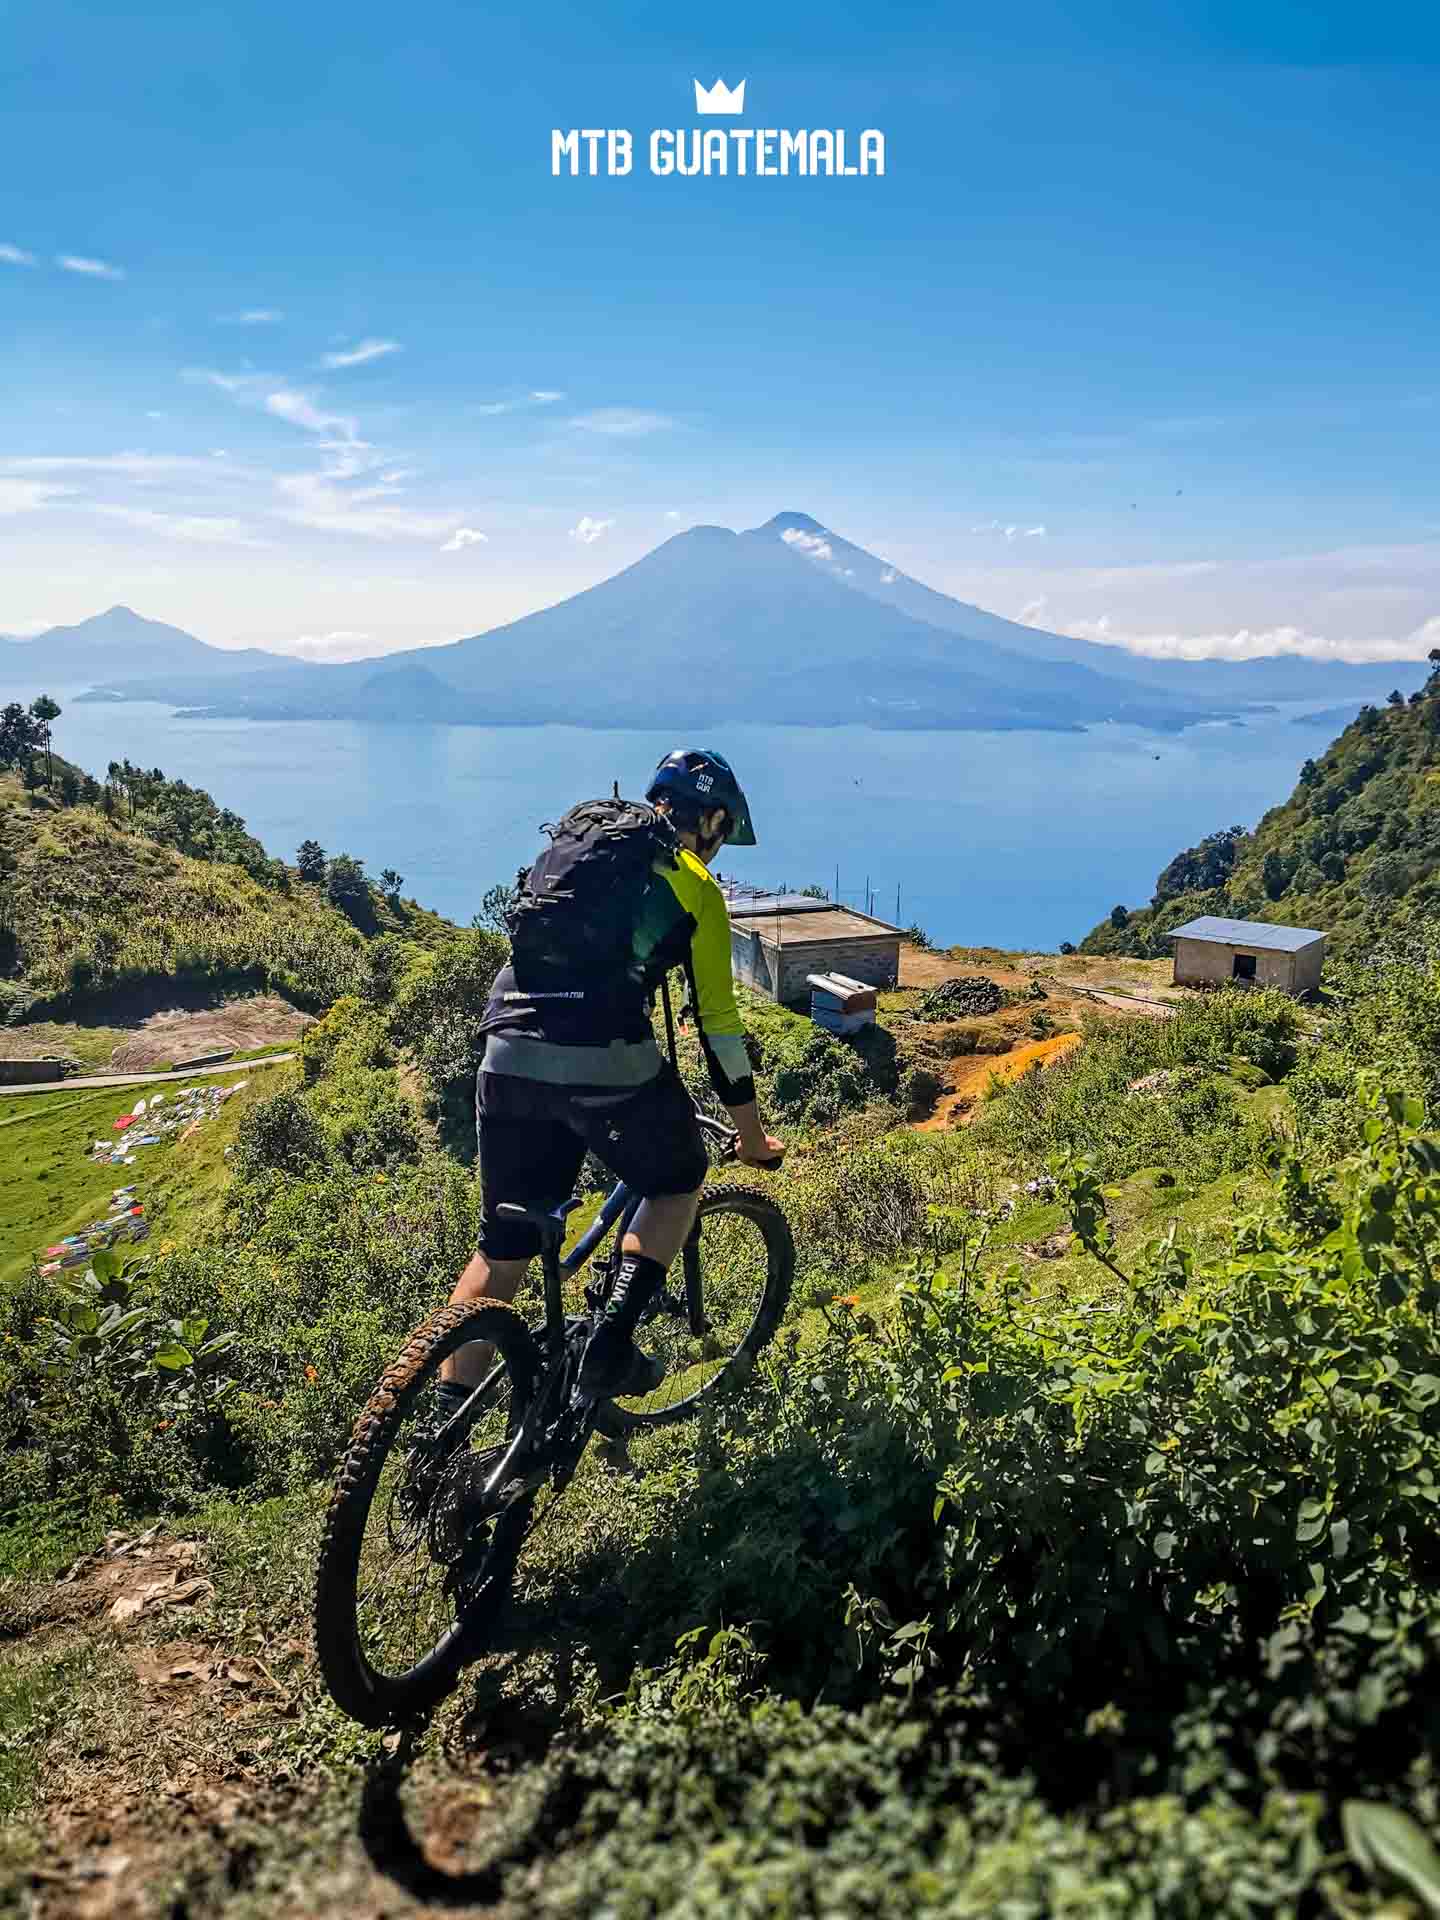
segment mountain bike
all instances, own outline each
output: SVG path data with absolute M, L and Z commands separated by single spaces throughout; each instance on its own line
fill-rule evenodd
M 526 1544 L 556 1510 L 595 1431 L 615 1440 L 691 1417 L 743 1379 L 782 1319 L 794 1273 L 794 1245 L 784 1214 L 768 1196 L 738 1185 L 704 1190 L 695 1226 L 664 1289 L 642 1314 L 636 1337 L 666 1365 L 665 1379 L 647 1396 L 598 1401 L 577 1393 L 578 1370 L 587 1341 L 618 1276 L 623 1238 L 642 1200 L 621 1182 L 568 1254 L 562 1254 L 569 1215 L 584 1203 L 576 1195 L 549 1214 L 505 1205 L 499 1211 L 540 1231 L 545 1318 L 530 1327 L 514 1307 L 490 1300 L 439 1309 L 415 1331 L 358 1418 L 332 1494 L 318 1568 L 313 1615 L 318 1661 L 331 1695 L 344 1712 L 367 1726 L 392 1726 L 425 1712 L 452 1687 L 466 1661 L 482 1652 L 512 1593 Z M 485 1376 L 447 1422 L 435 1430 L 432 1389 L 444 1360 L 474 1341 L 492 1350 Z M 696 1109 L 702 1132 L 731 1159 L 737 1137 L 729 1127 Z M 566 1289 L 592 1263 L 582 1301 L 567 1305 Z

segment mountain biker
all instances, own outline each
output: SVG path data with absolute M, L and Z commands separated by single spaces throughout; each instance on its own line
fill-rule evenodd
M 785 1147 L 763 1127 L 732 983 L 729 920 L 725 900 L 708 867 L 723 845 L 755 845 L 748 803 L 726 759 L 711 750 L 678 749 L 660 760 L 645 798 L 674 828 L 680 845 L 672 861 L 657 858 L 643 895 L 631 946 L 633 961 L 621 992 L 531 993 L 517 983 L 513 962 L 497 975 L 485 1014 L 486 1049 L 477 1076 L 477 1134 L 484 1207 L 477 1251 L 451 1293 L 452 1305 L 486 1297 L 511 1302 L 540 1243 L 537 1229 L 497 1213 L 502 1202 L 549 1212 L 571 1195 L 588 1147 L 644 1200 L 624 1238 L 617 1280 L 581 1363 L 580 1390 L 597 1398 L 654 1391 L 664 1368 L 634 1344 L 635 1328 L 693 1227 L 707 1161 L 693 1106 L 673 1066 L 657 1048 L 646 1002 L 660 980 L 676 964 L 688 970 L 699 1036 L 713 1085 L 738 1130 L 737 1157 L 747 1165 L 779 1165 Z M 460 1350 L 443 1367 L 436 1410 L 442 1423 L 455 1412 L 489 1365 L 489 1350 L 478 1343 Z

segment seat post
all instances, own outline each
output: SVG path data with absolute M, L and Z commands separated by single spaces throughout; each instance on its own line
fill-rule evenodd
M 544 1280 L 544 1291 L 547 1343 L 551 1360 L 557 1362 L 563 1353 L 565 1325 L 560 1266 L 560 1249 L 562 1242 L 558 1235 L 546 1235 L 542 1240 L 541 1257 Z

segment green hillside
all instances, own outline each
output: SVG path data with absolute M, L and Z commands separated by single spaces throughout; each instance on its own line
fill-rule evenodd
M 1440 909 L 1440 654 L 1432 654 L 1433 669 L 1424 689 L 1406 700 L 1396 692 L 1385 707 L 1365 707 L 1320 758 L 1306 761 L 1290 799 L 1268 812 L 1254 829 L 1223 828 L 1177 856 L 1160 875 L 1150 904 L 1134 910 L 1118 907 L 1081 941 L 1081 952 L 1151 957 L 1169 952 L 1165 934 L 1198 914 L 1210 913 L 1318 928 L 1330 934 L 1333 953 L 1361 953 L 1378 939 L 1414 926 Z
M 305 1008 L 321 1010 L 364 978 L 368 941 L 388 933 L 427 945 L 451 929 L 438 917 L 367 882 L 360 864 L 341 854 L 308 880 L 267 854 L 239 818 L 200 790 L 125 766 L 102 786 L 56 757 L 51 785 L 34 785 L 22 775 L 0 777 L 0 1013 L 9 1018 L 70 1011 L 117 992 L 176 981 L 223 990 L 269 986 Z
M 475 1660 L 429 1724 L 382 1737 L 343 1721 L 318 1682 L 309 1612 L 328 1491 L 357 1414 L 409 1331 L 444 1299 L 475 1244 L 472 1095 L 484 1000 L 507 949 L 494 931 L 448 929 L 306 845 L 304 880 L 163 775 L 109 781 L 97 804 L 29 784 L 0 793 L 13 994 L 265 977 L 319 1010 L 292 1062 L 254 1073 L 196 1129 L 164 1131 L 184 1090 L 169 1082 L 132 1137 L 119 1092 L 60 1089 L 0 1119 L 0 1915 L 127 1914 L 138 1920 L 500 1912 L 519 1920 L 700 1920 L 709 1914 L 1012 1920 L 1417 1920 L 1440 1900 L 1440 1800 L 1432 1751 L 1440 1691 L 1440 1272 L 1440 928 L 1424 921 L 1433 686 L 1421 702 L 1360 720 L 1255 834 L 1222 834 L 1173 863 L 1162 904 L 1239 900 L 1245 873 L 1316 830 L 1375 831 L 1320 888 L 1336 912 L 1387 855 L 1408 863 L 1387 924 L 1411 926 L 1404 950 L 1338 965 L 1321 1008 L 1264 990 L 1080 1008 L 1081 1037 L 1042 1071 L 990 1077 L 961 1128 L 908 1125 L 954 1062 L 978 1049 L 978 1022 L 930 1019 L 918 987 L 886 995 L 878 1027 L 847 1042 L 778 1007 L 746 1007 L 761 1107 L 791 1148 L 782 1174 L 715 1169 L 775 1194 L 797 1242 L 795 1287 L 774 1347 L 714 1417 L 585 1455 L 559 1509 L 526 1542 L 512 1606 L 485 1612 Z M 98 1220 L 132 1184 L 153 1231 L 130 1260 L 47 1271 L 62 1234 Z M 987 1045 L 1054 1032 L 1061 995 L 1018 984 Z

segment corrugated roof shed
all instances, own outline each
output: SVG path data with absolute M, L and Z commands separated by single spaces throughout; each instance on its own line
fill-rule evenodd
M 1304 929 L 1207 915 L 1201 916 L 1170 932 L 1166 937 L 1172 940 L 1187 938 L 1249 948 L 1293 953 L 1327 937 L 1320 930 Z
M 827 910 L 834 903 L 811 896 L 776 893 L 731 894 L 722 886 L 722 892 L 727 892 L 727 905 L 732 918 L 742 918 L 765 914 L 807 913 Z

